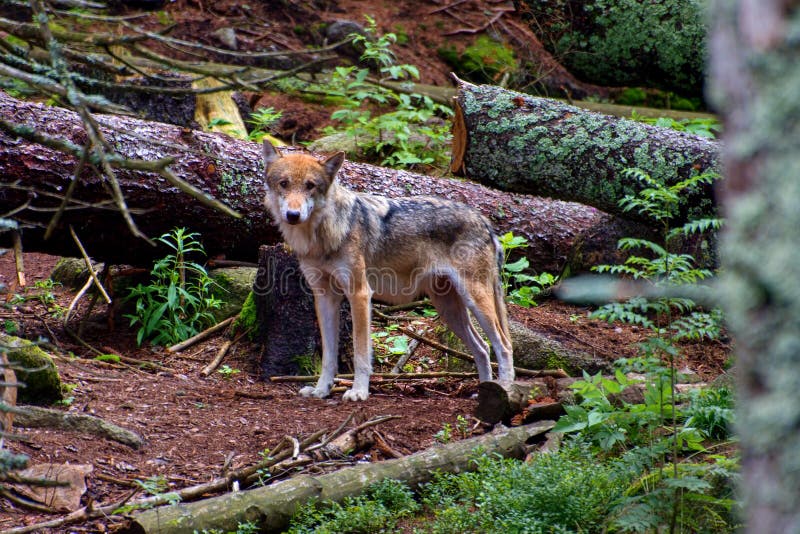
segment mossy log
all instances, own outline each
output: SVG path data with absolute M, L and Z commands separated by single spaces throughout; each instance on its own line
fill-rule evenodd
M 16 377 L 20 385 L 17 391 L 17 399 L 19 403 L 28 403 L 42 405 L 50 404 L 62 399 L 61 382 L 59 374 L 51 356 L 35 343 L 14 336 L 0 335 L 0 349 L 7 353 L 8 361 L 16 372 Z
M 123 156 L 151 160 L 173 156 L 176 162 L 169 167 L 176 176 L 233 207 L 243 216 L 238 220 L 222 214 L 179 191 L 160 176 L 143 171 L 118 169 L 117 178 L 138 226 L 147 236 L 158 236 L 176 227 L 186 227 L 201 233 L 208 256 L 225 255 L 230 258 L 255 262 L 258 244 L 272 244 L 282 241 L 278 231 L 266 214 L 262 203 L 265 190 L 260 145 L 219 134 L 205 133 L 164 124 L 110 115 L 97 117 L 106 140 Z M 43 241 L 44 229 L 73 177 L 77 161 L 73 156 L 0 132 L 1 212 L 29 206 L 15 215 L 34 227 L 26 229 L 22 237 L 27 250 L 66 256 L 77 254 L 68 230 L 71 224 L 94 260 L 145 266 L 165 252 L 140 240 L 124 238 L 130 234 L 124 219 L 111 205 L 107 181 L 86 169 L 51 239 Z M 363 164 L 346 162 L 338 178 L 352 189 L 383 194 L 388 196 L 433 195 L 469 203 L 490 218 L 499 232 L 511 231 L 530 240 L 524 252 L 535 271 L 559 272 L 570 256 L 573 242 L 584 232 L 615 236 L 640 235 L 645 229 L 581 205 L 497 191 L 463 180 L 438 178 Z M 76 113 L 60 108 L 20 101 L 0 92 L 0 117 L 82 146 L 87 136 Z M 593 260 L 608 262 L 617 260 L 616 246 L 611 248 L 603 259 L 592 255 Z M 589 267 L 572 265 L 573 271 Z
M 64 430 L 85 433 L 98 436 L 124 444 L 135 449 L 139 449 L 144 445 L 144 441 L 138 434 L 97 417 L 86 414 L 66 412 L 60 410 L 31 406 L 19 406 L 23 410 L 15 414 L 15 426 L 26 428 L 43 428 Z
M 635 212 L 622 212 L 618 202 L 626 195 L 635 194 L 644 188 L 641 182 L 623 172 L 627 168 L 639 168 L 661 183 L 672 185 L 697 173 L 720 172 L 719 145 L 716 141 L 673 130 L 591 112 L 550 99 L 534 97 L 493 86 L 471 84 L 460 81 L 456 100 L 451 171 L 499 189 L 545 196 L 593 206 L 605 212 L 632 218 L 639 217 Z M 696 188 L 687 194 L 674 221 L 678 222 L 715 216 L 717 212 L 712 187 L 708 185 Z
M 320 476 L 301 476 L 261 488 L 228 494 L 197 502 L 161 507 L 137 514 L 126 531 L 131 533 L 188 534 L 205 530 L 234 531 L 239 523 L 253 521 L 261 532 L 279 532 L 286 527 L 293 513 L 310 499 L 341 501 L 346 497 L 359 494 L 370 484 L 387 479 L 399 480 L 413 487 L 430 480 L 435 472 L 462 472 L 474 469 L 473 452 L 477 449 L 488 455 L 499 454 L 505 457 L 523 458 L 526 452 L 526 445 L 529 440 L 546 432 L 554 426 L 553 421 L 541 421 L 531 425 L 500 430 L 483 436 L 434 447 L 403 458 L 355 466 Z

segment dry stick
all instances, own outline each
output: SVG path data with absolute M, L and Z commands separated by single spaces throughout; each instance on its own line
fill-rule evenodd
M 398 324 L 397 329 L 410 337 L 457 358 L 465 361 L 474 363 L 474 357 L 466 353 L 451 348 L 445 345 L 421 335 L 408 328 Z M 550 370 L 540 370 L 536 371 L 517 367 L 514 367 L 515 374 L 519 376 L 535 377 L 544 376 L 569 377 L 562 369 Z M 390 317 L 376 310 L 372 310 L 378 317 L 389 321 Z M 497 369 L 497 363 L 491 362 L 492 369 Z
M 238 316 L 238 314 L 224 320 L 186 340 L 165 349 L 167 353 L 178 352 L 187 348 L 223 329 L 232 323 Z
M 94 283 L 106 301 L 107 304 L 111 304 L 111 299 L 97 277 L 97 274 L 94 269 L 91 261 L 86 251 L 74 230 L 71 224 L 69 227 L 70 233 L 79 249 L 89 272 L 90 278 Z
M 72 300 L 65 314 L 64 319 L 64 323 L 65 327 L 68 324 L 71 314 L 78 302 L 88 290 L 92 286 L 93 281 L 92 277 L 89 277 L 84 285 L 75 296 Z
M 227 340 L 222 346 L 213 360 L 205 367 L 201 371 L 201 376 L 207 376 L 213 372 L 221 363 L 224 357 L 228 352 L 230 348 L 250 331 L 245 331 L 232 340 Z
M 400 374 L 403 367 L 416 351 L 420 344 L 419 340 L 412 339 L 409 343 L 408 349 L 398 360 L 391 370 L 391 374 Z
M 15 261 L 15 265 L 17 277 L 17 283 L 19 287 L 26 287 L 26 281 L 24 271 L 24 265 L 22 251 L 22 245 L 20 232 L 16 229 L 11 231 L 12 239 Z
M 457 6 L 468 1 L 469 0 L 456 0 L 456 1 L 441 7 L 428 11 L 427 14 L 430 15 L 443 11 L 445 11 L 449 9 Z
M 400 374 L 390 373 L 372 373 L 371 378 L 376 380 L 385 381 L 395 381 L 414 380 L 436 378 L 477 378 L 477 372 L 450 372 L 443 371 L 439 372 L 409 373 Z M 269 381 L 279 383 L 288 383 L 309 382 L 318 381 L 319 375 L 288 375 L 284 376 L 271 376 Z M 337 374 L 334 381 L 349 380 L 354 379 L 354 374 Z
M 514 11 L 512 10 L 501 9 L 499 10 L 495 10 L 496 12 L 494 16 L 482 26 L 478 28 L 461 28 L 442 34 L 446 36 L 455 35 L 461 33 L 474 34 L 483 31 L 496 22 L 507 12 Z

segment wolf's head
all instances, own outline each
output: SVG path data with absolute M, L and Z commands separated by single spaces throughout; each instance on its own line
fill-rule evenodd
M 263 152 L 268 190 L 265 200 L 265 204 L 271 212 L 276 221 L 296 225 L 307 222 L 312 215 L 315 207 L 324 203 L 328 191 L 344 161 L 345 152 L 339 152 L 321 161 L 308 154 L 296 154 L 280 155 L 269 141 L 264 141 Z

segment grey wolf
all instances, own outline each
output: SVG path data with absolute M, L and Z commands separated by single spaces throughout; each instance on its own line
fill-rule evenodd
M 492 380 L 489 351 L 469 317 L 473 315 L 488 338 L 498 363 L 498 379 L 503 382 L 513 382 L 514 373 L 506 307 L 500 277 L 503 259 L 502 248 L 488 220 L 477 211 L 463 204 L 431 197 L 393 199 L 351 191 L 337 181 L 336 176 L 344 161 L 344 153 L 340 152 L 320 161 L 310 154 L 299 153 L 282 155 L 266 141 L 263 148 L 267 188 L 265 204 L 297 258 L 314 296 L 316 313 L 322 340 L 322 370 L 317 384 L 300 389 L 300 395 L 323 398 L 329 395 L 338 366 L 339 307 L 344 297 L 349 300 L 352 315 L 354 352 L 354 383 L 342 398 L 355 401 L 367 399 L 372 357 L 370 329 L 372 298 L 391 304 L 409 302 L 423 294 L 427 295 L 445 323 L 473 353 L 480 381 Z

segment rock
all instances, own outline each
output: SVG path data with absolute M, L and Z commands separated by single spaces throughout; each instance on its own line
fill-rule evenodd
M 13 336 L 0 335 L 0 345 L 6 348 L 8 360 L 15 368 L 18 382 L 24 383 L 26 387 L 20 387 L 18 391 L 18 403 L 23 404 L 47 405 L 62 399 L 61 382 L 56 367 L 50 355 L 43 350 L 33 342 Z
M 351 34 L 358 34 L 367 37 L 368 33 L 363 26 L 353 21 L 347 20 L 337 20 L 327 26 L 325 36 L 329 44 L 339 42 L 344 40 Z M 359 59 L 364 50 L 363 46 L 357 46 L 350 43 L 346 43 L 337 48 L 338 52 L 355 59 Z
M 61 284 L 65 287 L 78 289 L 84 285 L 89 276 L 89 273 L 84 260 L 80 258 L 73 258 L 65 257 L 58 261 L 50 275 L 50 279 Z M 103 264 L 94 262 L 93 267 L 98 271 L 102 270 Z
M 245 301 L 252 290 L 257 271 L 255 267 L 225 267 L 210 270 L 208 274 L 218 285 L 214 292 L 215 296 L 223 301 L 222 307 L 214 311 L 215 317 L 219 322 L 240 312 Z
M 230 27 L 224 27 L 216 30 L 212 33 L 217 39 L 227 47 L 232 50 L 238 50 L 238 42 L 236 33 L 234 29 Z

